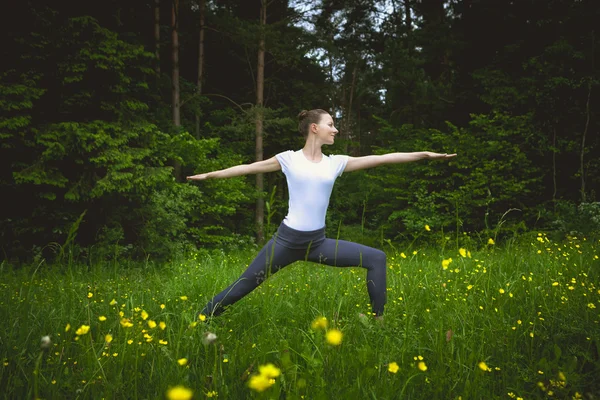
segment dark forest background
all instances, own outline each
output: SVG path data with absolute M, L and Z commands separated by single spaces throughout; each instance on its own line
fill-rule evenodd
M 272 157 L 279 152 L 303 146 L 295 117 L 302 109 L 323 108 L 334 114 L 341 137 L 329 151 L 355 156 L 400 151 L 457 152 L 460 156 L 450 162 L 424 162 L 389 166 L 342 175 L 333 191 L 328 220 L 330 234 L 375 245 L 383 241 L 425 240 L 425 224 L 435 232 L 471 232 L 500 239 L 535 229 L 561 234 L 588 234 L 600 231 L 600 175 L 599 38 L 600 2 L 593 0 L 324 0 L 320 1 L 256 0 L 142 0 L 87 2 L 18 1 L 2 13 L 0 88 L 0 188 L 4 204 L 0 209 L 0 258 L 14 262 L 69 255 L 93 260 L 118 257 L 161 258 L 198 247 L 243 246 L 268 236 L 283 218 L 288 203 L 284 176 L 280 173 L 187 184 L 185 176 Z

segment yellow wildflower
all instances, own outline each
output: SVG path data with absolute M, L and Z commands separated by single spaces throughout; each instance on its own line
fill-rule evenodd
M 398 364 L 396 362 L 392 362 L 388 364 L 388 371 L 395 374 L 396 373 L 398 372 L 399 368 Z
M 188 299 L 188 297 L 184 295 L 185 296 L 180 296 L 180 299 L 183 301 L 187 301 Z
M 401 252 L 400 256 L 403 258 L 407 258 L 406 254 L 403 252 Z
M 116 305 L 117 303 L 118 302 L 114 299 L 113 298 L 109 304 L 112 306 Z
M 269 378 L 275 378 L 279 376 L 281 372 L 279 368 L 270 363 L 267 363 L 269 364 L 259 366 L 259 373 Z
M 75 331 L 76 335 L 84 335 L 88 333 L 90 329 L 90 326 L 86 325 L 82 325 Z
M 106 316 L 100 316 L 98 317 L 99 321 L 103 322 L 107 320 Z
M 92 298 L 93 297 L 93 293 L 89 292 L 88 291 L 87 298 Z
M 167 345 L 168 343 L 168 341 L 163 340 L 159 340 L 159 344 L 163 345 Z
M 274 381 L 266 376 L 262 375 L 258 374 L 260 375 L 253 375 L 250 379 L 248 383 L 248 386 L 252 389 L 258 392 L 262 392 L 264 391 L 273 385 Z
M 329 344 L 334 345 L 336 346 L 341 344 L 343 335 L 342 332 L 336 329 L 332 329 L 326 332 L 326 339 Z
M 106 334 L 105 337 L 105 341 L 108 345 L 109 344 L 113 341 L 113 336 L 110 334 Z
M 482 362 L 479 362 L 478 367 L 482 370 L 488 372 L 492 371 L 491 370 L 484 361 L 480 361 Z
M 424 361 L 420 361 L 418 364 L 418 369 L 424 372 L 425 371 L 428 369 Z
M 488 245 L 494 245 L 495 243 L 495 241 L 491 238 L 489 238 L 488 241 Z
M 327 329 L 328 325 L 328 321 L 326 317 L 320 316 L 313 320 L 311 327 L 313 330 L 322 329 Z
M 446 270 L 452 261 L 452 258 L 448 258 L 450 259 L 444 259 L 442 262 L 442 266 L 444 270 Z
M 462 248 L 460 248 L 459 251 L 459 253 L 463 258 L 467 256 L 467 254 L 466 249 Z
M 129 328 L 133 326 L 133 324 L 130 320 L 126 318 L 122 318 L 120 322 L 121 326 L 124 328 Z
M 144 310 L 142 310 L 141 314 L 141 318 L 144 320 L 146 320 L 149 316 L 149 314 Z
M 167 395 L 168 400 L 189 400 L 192 398 L 193 392 L 192 390 L 183 386 L 179 385 L 168 390 L 166 395 Z
M 499 291 L 500 294 L 504 294 L 505 292 L 506 291 L 502 288 L 500 288 Z
M 68 322 L 65 327 L 65 332 L 68 332 L 70 330 L 71 326 Z
M 163 330 L 166 328 L 166 323 L 164 321 L 160 321 L 159 323 L 159 327 L 162 331 Z
M 177 362 L 180 366 L 184 366 L 187 365 L 188 361 L 188 359 L 186 358 L 180 358 L 182 359 L 178 359 Z
M 155 321 L 153 320 L 149 320 L 147 323 L 150 328 L 152 329 L 156 327 L 157 325 Z
M 199 314 L 198 317 L 199 320 L 203 322 L 206 321 L 206 316 L 203 314 Z
M 431 230 L 429 226 L 429 225 L 426 224 L 425 226 L 425 230 L 428 231 L 430 231 Z

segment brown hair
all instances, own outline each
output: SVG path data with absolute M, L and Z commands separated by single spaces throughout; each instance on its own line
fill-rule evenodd
M 309 111 L 305 110 L 301 111 L 298 115 L 299 124 L 298 127 L 299 132 L 306 138 L 309 133 L 309 128 L 312 123 L 319 123 L 323 114 L 330 114 L 326 111 L 321 109 L 314 109 Z

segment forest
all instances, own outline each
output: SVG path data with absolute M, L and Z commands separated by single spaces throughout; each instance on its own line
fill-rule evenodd
M 286 177 L 278 173 L 192 183 L 184 179 L 189 175 L 266 159 L 278 153 L 303 146 L 295 118 L 302 109 L 324 108 L 335 118 L 341 139 L 326 152 L 356 156 L 426 150 L 459 155 L 449 162 L 425 162 L 388 166 L 342 175 L 334 189 L 327 219 L 328 232 L 368 244 L 398 243 L 422 240 L 425 225 L 438 232 L 469 232 L 499 241 L 536 229 L 559 237 L 600 232 L 600 176 L 599 37 L 600 3 L 594 0 L 310 0 L 141 0 L 92 2 L 28 0 L 16 3 L 0 17 L 3 41 L 0 74 L 0 188 L 5 205 L 0 208 L 0 258 L 14 265 L 42 258 L 115 259 L 164 259 L 188 249 L 234 247 L 264 242 L 287 213 Z

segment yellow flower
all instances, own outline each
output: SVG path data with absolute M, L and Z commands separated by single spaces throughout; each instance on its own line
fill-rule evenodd
M 484 361 L 482 361 L 478 363 L 478 367 L 482 370 L 488 372 L 492 371 L 491 370 Z
M 122 318 L 120 322 L 121 326 L 124 328 L 128 328 L 133 326 L 133 324 L 130 320 L 126 318 Z
M 192 390 L 187 388 L 179 385 L 172 388 L 167 391 L 167 398 L 170 400 L 189 400 L 192 398 L 193 392 Z
M 199 314 L 198 317 L 199 320 L 203 322 L 206 321 L 206 316 L 203 314 Z
M 105 342 L 108 344 L 112 342 L 113 340 L 113 336 L 110 334 L 106 334 L 105 337 Z
M 166 323 L 164 321 L 160 321 L 159 323 L 159 327 L 162 331 L 163 330 L 166 328 Z
M 68 332 L 70 330 L 71 326 L 68 322 L 65 327 L 65 332 Z
M 118 302 L 114 299 L 113 298 L 109 304 L 112 306 L 116 305 L 117 303 Z
M 188 359 L 186 358 L 180 358 L 182 359 L 178 359 L 177 362 L 180 366 L 184 366 L 187 365 L 188 361 Z
M 444 259 L 442 262 L 442 266 L 444 270 L 446 270 L 452 261 L 452 258 L 448 258 L 450 259 Z
M 87 298 L 92 298 L 93 297 L 93 293 L 89 292 L 88 291 Z
M 467 256 L 467 254 L 466 249 L 462 248 L 460 248 L 459 251 L 459 253 L 463 258 Z
M 258 374 L 260 375 L 253 375 L 250 379 L 248 383 L 248 386 L 252 389 L 258 392 L 262 392 L 264 391 L 273 385 L 274 381 L 267 377 L 267 376 L 262 375 Z
M 153 320 L 149 320 L 147 323 L 150 328 L 152 329 L 156 327 L 157 325 L 155 321 Z
M 183 301 L 187 301 L 188 299 L 188 297 L 186 296 L 180 296 L 180 299 Z
M 558 282 L 554 282 L 553 281 L 552 286 L 557 286 L 560 284 Z
M 407 258 L 407 257 L 404 252 L 401 252 L 400 256 L 403 258 Z
M 336 329 L 332 329 L 326 332 L 326 339 L 329 344 L 336 346 L 341 344 L 343 335 L 342 332 Z
M 311 327 L 313 330 L 322 329 L 327 329 L 328 325 L 328 321 L 326 317 L 320 316 L 313 320 Z
M 76 335 L 84 335 L 88 333 L 90 329 L 90 326 L 86 325 L 82 325 L 75 331 Z
M 146 320 L 149 316 L 149 314 L 144 310 L 142 310 L 141 314 L 141 318 L 144 320 Z
M 504 294 L 505 292 L 505 290 L 501 288 L 500 287 L 499 292 L 500 294 Z
M 425 229 L 426 231 L 430 231 L 431 230 L 429 226 L 430 225 L 425 225 Z
M 127 344 L 131 345 L 133 342 L 132 338 L 131 340 L 130 338 L 127 342 Z
M 163 340 L 159 340 L 159 344 L 163 345 L 167 345 L 168 343 L 168 341 Z
M 218 393 L 216 391 L 213 391 L 206 393 L 207 398 L 218 397 Z
M 259 366 L 259 372 L 260 374 L 265 376 L 270 379 L 280 376 L 281 370 L 269 362 L 268 364 Z
M 388 371 L 395 374 L 396 373 L 398 372 L 399 368 L 398 364 L 396 362 L 392 362 L 388 364 Z
M 473 285 L 468 285 L 467 288 L 467 290 L 471 290 L 473 287 Z
M 418 364 L 418 369 L 424 372 L 425 371 L 428 369 L 424 361 L 420 361 Z
M 594 303 L 588 303 L 588 308 L 593 309 L 597 308 L 596 307 Z
M 100 316 L 98 317 L 99 321 L 100 321 L 102 322 L 107 320 L 108 319 L 104 316 Z
M 494 245 L 495 243 L 495 241 L 491 238 L 489 238 L 487 243 L 489 244 L 487 245 Z
M 164 309 L 166 306 L 163 304 L 161 304 L 160 307 L 162 309 Z

